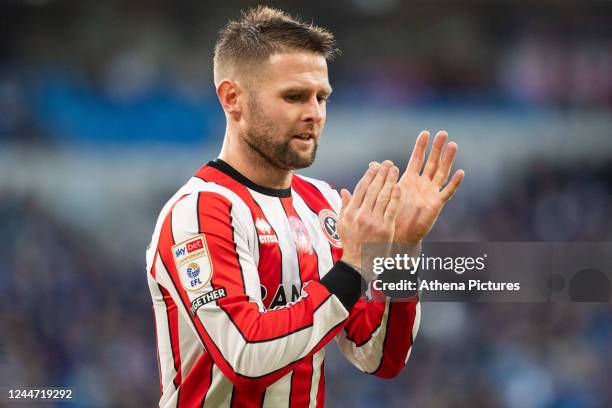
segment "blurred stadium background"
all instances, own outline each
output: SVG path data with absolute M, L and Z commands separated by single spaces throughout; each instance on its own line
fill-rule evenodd
M 225 122 L 212 88 L 212 48 L 219 28 L 253 2 L 143 1 L 73 2 L 45 0 L 4 0 L 0 5 L 0 334 L 0 387 L 55 386 L 71 387 L 83 406 L 155 406 L 159 396 L 152 311 L 144 272 L 144 254 L 161 204 L 204 162 L 217 157 Z M 322 2 L 274 1 L 269 3 L 333 30 L 344 53 L 329 69 L 335 91 L 328 109 L 328 123 L 316 165 L 303 173 L 352 188 L 370 160 L 388 158 L 404 164 L 419 129 L 446 129 L 460 145 L 458 165 L 466 170 L 467 180 L 429 237 L 433 241 L 612 241 L 612 5 L 609 1 L 346 0 Z M 425 303 L 421 328 L 410 362 L 397 380 L 383 381 L 359 373 L 338 355 L 335 344 L 328 345 L 327 400 L 330 407 L 611 407 L 609 390 L 612 367 L 612 306 L 608 303 L 507 304 Z

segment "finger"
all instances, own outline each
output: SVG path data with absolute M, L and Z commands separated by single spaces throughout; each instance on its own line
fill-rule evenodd
M 415 143 L 410 160 L 409 160 L 406 172 L 413 172 L 420 173 L 423 164 L 426 148 L 428 143 L 429 135 L 428 131 L 425 130 L 420 133 L 415 142 Z
M 461 169 L 456 171 L 451 180 L 444 188 L 441 192 L 443 202 L 447 202 L 451 199 L 458 189 L 463 180 L 465 176 L 465 172 Z
M 455 158 L 457 151 L 458 147 L 455 142 L 449 142 L 444 150 L 443 156 L 441 160 L 440 166 L 437 171 L 433 179 L 434 183 L 438 186 L 442 186 L 446 181 L 449 177 L 453 162 Z
M 383 219 L 386 224 L 395 224 L 396 219 L 399 213 L 400 204 L 401 198 L 401 190 L 400 185 L 394 184 L 389 202 L 385 210 Z
M 363 203 L 361 207 L 366 209 L 372 211 L 376 202 L 376 200 L 384 184 L 389 170 L 391 166 L 383 162 L 383 163 L 374 179 L 367 190 Z
M 424 169 L 423 174 L 430 179 L 433 179 L 434 175 L 435 175 L 440 163 L 440 158 L 445 144 L 448 138 L 448 135 L 446 131 L 441 131 L 437 133 L 437 134 L 433 142 L 431 151 L 428 158 Z
M 380 166 L 377 164 L 371 165 L 364 175 L 360 180 L 357 185 L 354 191 L 353 197 L 351 201 L 351 206 L 355 208 L 359 208 L 361 206 L 370 185 L 377 174 L 379 170 Z
M 345 211 L 349 204 L 351 200 L 351 195 L 349 191 L 345 189 L 342 189 L 340 193 L 342 202 L 341 211 L 339 212 L 343 213 Z
M 382 188 L 376 199 L 373 212 L 374 212 L 375 216 L 383 217 L 386 208 L 391 198 L 392 191 L 394 185 L 396 185 L 399 174 L 399 170 L 396 166 L 392 166 L 388 171 L 386 179 Z

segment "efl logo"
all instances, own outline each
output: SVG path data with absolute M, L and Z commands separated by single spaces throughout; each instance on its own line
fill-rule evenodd
M 186 245 L 187 249 L 187 253 L 190 253 L 197 250 L 202 249 L 203 249 L 203 243 L 201 238 L 198 238 L 197 240 L 190 242 L 189 241 Z

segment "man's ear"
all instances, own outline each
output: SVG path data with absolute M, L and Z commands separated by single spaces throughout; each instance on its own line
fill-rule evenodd
M 216 92 L 219 100 L 223 108 L 223 110 L 235 120 L 239 120 L 242 113 L 240 97 L 242 92 L 240 86 L 235 80 L 223 79 L 216 88 Z

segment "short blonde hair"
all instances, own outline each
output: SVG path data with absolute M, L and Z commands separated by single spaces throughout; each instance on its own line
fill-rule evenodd
M 235 70 L 245 67 L 253 68 L 253 64 L 266 60 L 269 56 L 279 52 L 308 51 L 324 56 L 326 60 L 332 60 L 339 52 L 333 34 L 327 30 L 312 24 L 308 24 L 293 18 L 283 11 L 265 6 L 260 6 L 243 12 L 239 21 L 232 20 L 221 30 L 214 51 L 214 78 L 216 85 L 229 70 Z

